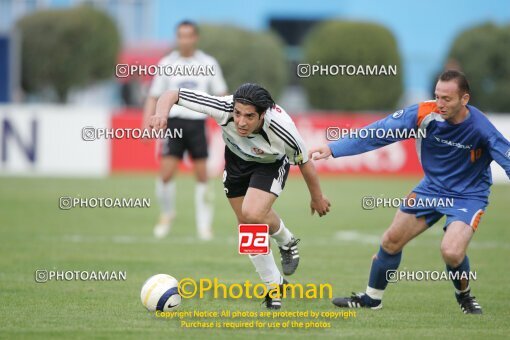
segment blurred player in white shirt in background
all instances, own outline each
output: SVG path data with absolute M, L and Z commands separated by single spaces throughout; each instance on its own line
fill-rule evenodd
M 195 175 L 197 181 L 195 191 L 195 212 L 198 237 L 203 240 L 210 240 L 212 236 L 213 209 L 211 199 L 207 192 L 207 183 L 208 179 L 206 164 L 208 154 L 205 127 L 205 115 L 180 106 L 174 106 L 169 113 L 168 127 L 172 129 L 182 129 L 182 138 L 169 138 L 162 140 L 161 151 L 160 174 L 156 184 L 156 195 L 161 209 L 159 221 L 154 229 L 154 235 L 158 238 L 164 238 L 169 232 L 175 215 L 176 191 L 174 177 L 180 163 L 186 150 L 193 161 Z M 199 34 L 196 24 L 190 21 L 182 21 L 177 27 L 177 45 L 178 49 L 166 56 L 159 62 L 160 67 L 170 65 L 175 66 L 180 65 L 184 66 L 201 65 L 210 70 L 212 65 L 213 72 L 205 75 L 197 71 L 197 75 L 178 72 L 172 75 L 166 74 L 159 74 L 154 77 L 149 93 L 144 106 L 144 128 L 148 128 L 148 121 L 155 113 L 156 103 L 160 95 L 169 90 L 176 90 L 182 87 L 211 93 L 217 95 L 223 95 L 227 94 L 227 88 L 220 66 L 214 58 L 197 49 Z

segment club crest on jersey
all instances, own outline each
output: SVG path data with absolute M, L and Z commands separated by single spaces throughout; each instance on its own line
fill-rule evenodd
M 264 151 L 258 148 L 254 147 L 252 149 L 253 153 L 257 154 L 258 155 L 264 154 Z
M 405 110 L 399 110 L 395 112 L 392 115 L 392 117 L 396 119 L 400 118 L 403 115 L 404 111 Z

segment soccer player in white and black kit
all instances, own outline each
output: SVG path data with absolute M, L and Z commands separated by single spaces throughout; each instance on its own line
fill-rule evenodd
M 236 90 L 233 96 L 217 97 L 201 92 L 182 88 L 178 91 L 169 91 L 163 94 L 157 102 L 156 115 L 151 117 L 150 126 L 156 129 L 164 129 L 167 125 L 166 114 L 176 104 L 210 115 L 222 128 L 223 138 L 226 144 L 225 153 L 225 170 L 223 178 L 225 192 L 239 223 L 255 223 L 268 224 L 271 237 L 277 242 L 280 251 L 283 273 L 288 276 L 294 273 L 299 263 L 298 241 L 271 207 L 284 188 L 291 164 L 298 165 L 308 187 L 311 197 L 310 205 L 312 214 L 317 211 L 320 216 L 326 215 L 330 206 L 329 200 L 323 196 L 313 163 L 308 161 L 308 154 L 302 139 L 292 120 L 282 108 L 275 104 L 269 92 L 257 84 L 244 84 Z M 269 288 L 286 283 L 277 267 L 272 252 L 267 255 L 249 256 L 261 279 Z M 265 298 L 266 308 L 279 309 L 281 305 L 281 298 L 271 298 L 269 294 Z
M 171 223 L 175 216 L 176 189 L 173 179 L 186 150 L 192 158 L 197 182 L 195 190 L 195 212 L 198 237 L 203 240 L 208 240 L 212 238 L 212 230 L 213 208 L 207 194 L 207 179 L 206 162 L 208 155 L 205 124 L 206 115 L 180 106 L 174 106 L 168 116 L 168 125 L 173 129 L 183 129 L 183 138 L 168 138 L 163 141 L 161 152 L 160 175 L 156 184 L 156 195 L 161 209 L 159 222 L 154 229 L 154 235 L 159 238 L 166 236 L 170 230 Z M 144 109 L 144 124 L 147 128 L 149 119 L 154 114 L 158 97 L 168 90 L 176 90 L 181 87 L 208 92 L 218 95 L 225 95 L 228 90 L 219 65 L 215 59 L 196 48 L 198 41 L 198 29 L 195 23 L 188 21 L 183 21 L 177 27 L 177 40 L 178 50 L 174 51 L 165 57 L 159 62 L 159 66 L 186 66 L 191 65 L 211 67 L 215 74 L 181 74 L 170 75 L 162 74 L 154 77 Z

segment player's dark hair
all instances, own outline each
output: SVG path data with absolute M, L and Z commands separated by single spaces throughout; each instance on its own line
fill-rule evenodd
M 268 108 L 273 107 L 275 103 L 269 92 L 258 84 L 250 83 L 245 83 L 238 88 L 235 92 L 233 96 L 234 102 L 239 102 L 244 104 L 254 105 L 256 112 L 260 115 L 265 112 Z
M 470 87 L 466 77 L 462 72 L 455 70 L 447 70 L 440 75 L 438 80 L 441 81 L 449 81 L 454 80 L 458 83 L 459 91 L 461 95 L 466 94 L 464 93 L 470 94 Z
M 178 31 L 181 26 L 189 26 L 193 27 L 194 30 L 197 35 L 199 34 L 199 30 L 198 25 L 194 22 L 190 20 L 184 20 L 180 22 L 179 22 L 176 27 L 176 32 Z

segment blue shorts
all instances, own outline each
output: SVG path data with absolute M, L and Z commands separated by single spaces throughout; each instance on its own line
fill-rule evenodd
M 487 207 L 487 203 L 479 200 L 468 199 L 448 198 L 441 196 L 435 196 L 419 194 L 413 192 L 407 196 L 406 202 L 400 206 L 400 211 L 410 214 L 414 214 L 417 218 L 421 217 L 425 217 L 427 225 L 431 227 L 446 214 L 446 221 L 443 230 L 447 228 L 449 224 L 455 221 L 461 221 L 470 226 L 475 232 L 478 227 L 479 222 Z

